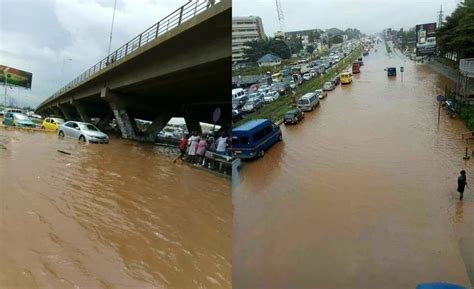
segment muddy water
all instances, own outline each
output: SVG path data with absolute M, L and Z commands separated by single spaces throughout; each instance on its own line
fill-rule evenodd
M 0 129 L 0 195 L 1 199 L 0 246 L 0 288 L 141 288 L 231 288 L 232 208 L 229 180 L 187 166 L 172 163 L 175 156 L 160 148 L 112 138 L 110 145 L 85 145 L 69 140 L 58 140 L 54 134 Z M 67 155 L 57 153 L 58 149 L 72 153 Z
M 296 126 L 282 127 L 284 141 L 271 148 L 262 159 L 245 163 L 241 172 L 234 180 L 234 231 L 233 288 L 413 288 L 421 282 L 446 281 L 469 286 L 474 279 L 474 192 L 467 192 L 463 203 L 457 200 L 456 186 L 457 174 L 462 168 L 467 170 L 469 179 L 474 179 L 474 161 L 462 161 L 464 144 L 459 135 L 467 130 L 461 121 L 449 119 L 443 112 L 438 130 L 437 117 L 438 106 L 434 98 L 439 88 L 443 89 L 448 80 L 422 65 L 416 65 L 397 54 L 388 56 L 383 45 L 379 45 L 378 52 L 365 57 L 365 64 L 350 86 L 339 86 L 324 99 L 316 111 L 305 115 L 303 122 Z M 405 67 L 402 84 L 400 74 L 394 79 L 388 79 L 383 69 L 388 66 Z

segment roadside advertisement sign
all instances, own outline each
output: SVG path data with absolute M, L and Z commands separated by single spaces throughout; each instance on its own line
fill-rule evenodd
M 436 23 L 429 23 L 423 24 L 416 25 L 416 56 L 423 56 L 434 55 L 436 52 L 436 39 L 435 35 L 436 27 Z
M 31 88 L 32 82 L 32 73 L 24 71 L 14 68 L 3 65 L 0 65 L 0 84 L 2 85 L 6 83 L 9 85 L 12 85 L 22 87 L 29 89 Z M 6 82 L 5 80 L 6 77 Z

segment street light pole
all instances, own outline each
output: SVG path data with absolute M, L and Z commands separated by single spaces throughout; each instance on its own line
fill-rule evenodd
M 110 35 L 108 50 L 107 57 L 110 55 L 111 46 L 112 40 L 113 30 L 115 14 L 116 8 L 117 0 L 114 1 L 114 6 L 112 19 Z

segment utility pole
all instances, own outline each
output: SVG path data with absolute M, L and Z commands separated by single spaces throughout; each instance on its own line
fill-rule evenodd
M 438 27 L 436 28 L 440 28 L 442 25 L 443 16 L 442 5 L 440 5 L 440 10 L 437 12 L 439 12 L 438 17 Z

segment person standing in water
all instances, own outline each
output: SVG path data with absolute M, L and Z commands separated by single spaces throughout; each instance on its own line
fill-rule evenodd
M 466 185 L 469 189 L 469 185 L 468 187 L 467 182 L 466 174 L 465 170 L 463 170 L 460 172 L 460 176 L 458 178 L 458 186 L 457 190 L 460 194 L 460 200 L 463 200 L 463 195 L 465 187 Z

